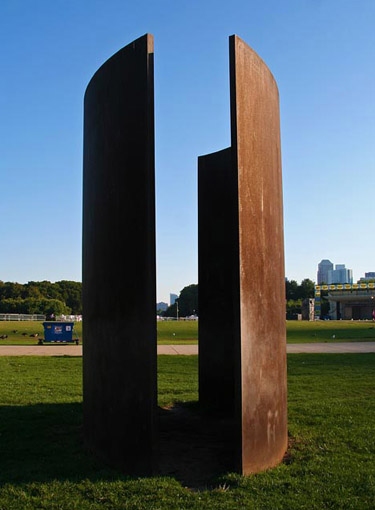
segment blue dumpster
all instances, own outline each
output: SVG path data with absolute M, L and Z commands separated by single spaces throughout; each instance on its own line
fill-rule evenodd
M 78 338 L 73 339 L 73 334 L 74 322 L 43 322 L 44 330 L 44 342 L 55 343 L 74 343 L 78 344 Z

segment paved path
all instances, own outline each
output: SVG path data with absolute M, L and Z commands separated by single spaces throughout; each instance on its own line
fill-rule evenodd
M 55 345 L 41 346 L 37 345 L 23 346 L 8 346 L 0 345 L 0 356 L 69 356 L 82 356 L 82 346 L 72 345 Z
M 375 342 L 338 342 L 336 343 L 315 343 L 293 344 L 287 344 L 287 352 L 290 353 L 375 353 Z
M 338 342 L 334 343 L 287 344 L 287 353 L 375 353 L 375 342 Z M 42 346 L 34 345 L 28 346 L 0 346 L 0 356 L 82 356 L 82 346 L 70 345 L 46 345 Z M 158 345 L 158 354 L 175 355 L 193 355 L 198 354 L 198 345 Z

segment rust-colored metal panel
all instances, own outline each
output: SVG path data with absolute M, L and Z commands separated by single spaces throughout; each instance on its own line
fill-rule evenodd
M 236 35 L 230 37 L 231 103 L 232 145 L 234 163 L 238 170 L 238 204 L 240 299 L 240 345 L 241 357 L 240 366 L 242 445 L 241 471 L 245 474 L 257 472 L 273 466 L 280 462 L 287 448 L 287 407 L 284 256 L 279 106 L 277 85 L 269 69 L 258 55 Z
M 277 86 L 268 68 L 255 52 L 236 36 L 231 36 L 230 41 L 231 106 L 232 142 L 231 148 L 198 159 L 199 181 L 198 205 L 199 209 L 199 303 L 200 313 L 199 336 L 199 375 L 200 402 L 234 421 L 233 462 L 239 472 L 246 474 L 258 472 L 280 463 L 287 446 L 285 296 L 279 107 Z
M 156 383 L 155 234 L 153 39 L 152 35 L 147 34 L 118 51 L 95 73 L 87 88 L 85 96 L 84 134 L 83 231 L 83 295 L 84 333 L 83 358 L 84 438 L 87 446 L 112 466 L 120 467 L 126 474 L 143 475 L 152 473 L 155 469 L 157 389 Z

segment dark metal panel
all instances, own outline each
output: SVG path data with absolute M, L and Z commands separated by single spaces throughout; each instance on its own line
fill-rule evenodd
M 95 73 L 86 90 L 84 118 L 83 279 L 84 343 L 83 347 L 84 383 L 84 432 L 86 445 L 109 463 L 120 467 L 128 474 L 148 474 L 153 472 L 155 463 L 156 368 L 155 265 L 155 197 L 154 168 L 153 37 L 147 34 L 128 45 L 115 54 Z
M 199 398 L 201 404 L 222 415 L 234 417 L 235 399 L 235 343 L 239 338 L 238 321 L 236 321 L 236 309 L 239 303 L 238 282 L 238 262 L 234 248 L 236 241 L 236 195 L 236 189 L 231 156 L 231 148 L 198 158 L 198 267 L 199 295 Z

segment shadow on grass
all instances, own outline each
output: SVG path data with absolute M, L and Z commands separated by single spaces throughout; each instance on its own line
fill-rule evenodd
M 234 441 L 235 435 L 235 428 L 233 420 L 210 414 L 207 410 L 201 408 L 197 402 L 186 404 L 176 403 L 173 407 L 159 410 L 160 414 L 159 425 L 160 445 L 159 468 L 160 474 L 164 476 L 171 476 L 179 481 L 185 486 L 196 488 L 202 488 L 213 485 L 219 477 L 235 469 L 235 445 Z
M 82 421 L 82 403 L 68 403 L 66 404 L 39 404 L 27 406 L 0 406 L 0 484 L 9 483 L 22 483 L 38 481 L 63 480 L 81 480 L 87 478 L 92 480 L 105 479 L 117 479 L 121 476 L 118 472 L 108 469 L 89 455 L 83 448 Z
M 78 481 L 84 479 L 95 480 L 124 480 L 128 478 L 116 470 L 111 469 L 88 453 L 83 446 L 82 413 L 82 403 L 69 403 L 65 404 L 39 404 L 27 406 L 0 406 L 0 486 L 6 483 L 19 484 L 57 480 Z M 159 433 L 160 437 L 159 460 L 159 475 L 172 477 L 186 486 L 197 488 L 209 486 L 220 476 L 232 469 L 233 451 L 233 425 L 228 421 L 210 417 L 200 411 L 197 404 L 176 404 L 172 408 L 164 409 L 159 408 Z

